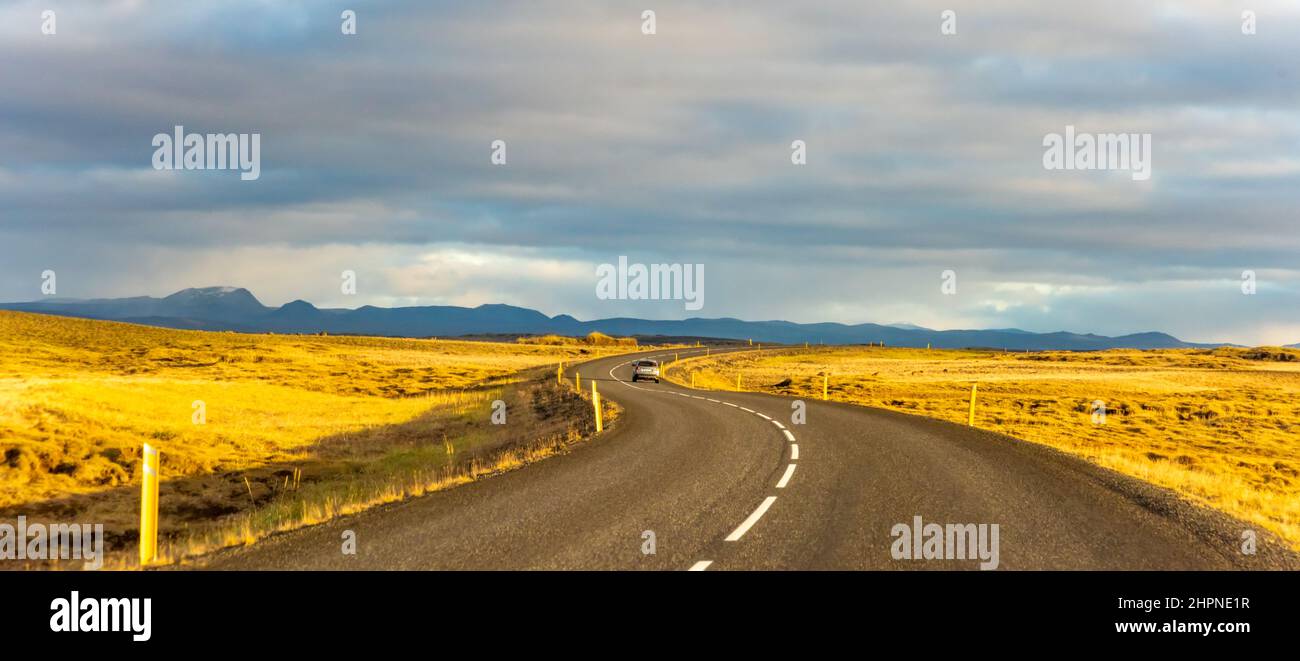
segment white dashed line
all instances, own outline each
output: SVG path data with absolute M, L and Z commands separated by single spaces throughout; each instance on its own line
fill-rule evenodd
M 776 488 L 781 489 L 785 488 L 792 476 L 796 468 L 796 464 L 792 463 L 788 465 L 788 466 L 784 474 L 776 486 Z
M 799 459 L 799 448 L 792 433 L 780 422 L 762 413 L 733 403 L 682 392 L 674 392 L 669 390 L 653 389 L 658 392 L 664 392 L 726 405 L 758 416 L 769 421 L 778 428 L 791 443 L 791 461 L 782 477 L 776 485 L 777 489 L 784 489 L 791 479 L 797 465 L 793 462 Z M 759 505 L 732 533 L 726 537 L 724 541 L 738 541 L 755 525 L 777 500 L 777 496 L 768 496 Z M 713 564 L 713 560 L 701 560 L 693 564 L 687 571 L 705 571 Z M 628 387 L 639 390 L 652 390 L 649 388 L 640 387 L 619 379 L 613 374 L 618 365 L 609 370 L 610 378 Z M 650 357 L 659 359 L 663 354 Z
M 765 513 L 777 499 L 775 496 L 769 496 L 759 505 L 757 509 L 736 528 L 730 535 L 725 538 L 725 541 L 739 541 L 749 529 L 758 522 Z

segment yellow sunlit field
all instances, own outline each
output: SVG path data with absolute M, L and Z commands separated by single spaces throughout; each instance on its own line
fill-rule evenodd
M 680 361 L 667 375 L 673 380 L 703 388 L 734 390 L 738 374 L 742 389 L 820 399 L 826 374 L 830 399 L 918 414 L 966 424 L 972 384 L 978 383 L 975 425 L 981 428 L 1052 446 L 1114 470 L 1172 489 L 1191 499 L 1270 529 L 1300 549 L 1300 357 L 1300 351 L 1274 348 L 1241 349 L 1009 353 L 998 351 L 934 350 L 876 347 L 815 347 L 722 355 Z M 1104 404 L 1105 418 L 1094 416 L 1095 401 Z
M 358 481 L 370 480 L 370 489 L 392 495 L 394 474 L 403 471 L 398 494 L 441 480 L 427 470 L 478 450 L 512 445 L 520 456 L 535 457 L 537 448 L 519 449 L 524 442 L 570 440 L 583 431 L 590 406 L 569 390 L 544 386 L 555 365 L 633 349 L 617 344 L 547 344 L 300 335 L 259 335 L 171 330 L 119 323 L 0 311 L 0 510 L 10 515 L 52 516 L 107 523 L 110 539 L 126 545 L 138 520 L 139 458 L 143 442 L 160 448 L 163 459 L 162 523 L 165 534 L 219 517 L 284 503 L 284 495 L 333 477 L 348 483 L 351 493 L 320 493 L 324 510 L 375 497 L 355 492 Z M 506 400 L 519 423 L 497 432 L 486 423 L 495 399 Z M 484 454 L 470 473 L 490 472 Z M 305 520 L 314 516 L 299 510 L 294 517 Z M 527 385 L 521 373 L 535 370 Z M 492 457 L 497 464 L 519 458 Z

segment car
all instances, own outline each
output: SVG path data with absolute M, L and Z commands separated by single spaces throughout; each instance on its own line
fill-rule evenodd
M 633 368 L 632 381 L 635 382 L 641 379 L 653 379 L 656 383 L 660 383 L 660 370 L 659 365 L 656 361 L 647 359 L 641 359 L 632 362 Z

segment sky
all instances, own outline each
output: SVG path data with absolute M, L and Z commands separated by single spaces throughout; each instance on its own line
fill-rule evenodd
M 270 306 L 302 298 L 324 307 L 507 303 L 585 319 L 710 317 L 917 324 L 933 328 L 1006 328 L 1115 334 L 1160 330 L 1193 342 L 1300 343 L 1300 4 L 1293 2 L 1148 1 L 688 2 L 663 1 L 377 2 L 43 0 L 0 3 L 0 301 L 39 300 L 45 270 L 56 272 L 58 297 L 164 296 L 189 286 L 245 286 Z M 260 134 L 260 178 L 245 182 L 233 171 L 155 170 L 153 138 L 179 125 L 192 132 Z M 681 302 L 598 298 L 597 268 L 622 256 L 631 262 L 703 265 L 704 309 L 689 312 Z M 1084 134 L 1150 134 L 1150 179 L 1135 180 L 1127 170 L 1046 169 L 1044 141 L 1069 126 Z M 356 14 L 356 34 L 342 34 L 343 10 Z M 344 270 L 356 273 L 355 295 L 339 287 Z M 496 139 L 506 143 L 505 164 L 490 160 Z M 806 164 L 791 162 L 796 140 L 806 145 Z M 1254 272 L 1255 294 L 1243 294 L 1243 271 Z M 1254 11 L 1254 34 L 1243 34 L 1244 9 Z M 54 34 L 43 34 L 45 9 L 54 11 Z M 644 10 L 655 11 L 654 34 L 645 34 Z M 955 274 L 955 293 L 943 291 L 945 270 Z

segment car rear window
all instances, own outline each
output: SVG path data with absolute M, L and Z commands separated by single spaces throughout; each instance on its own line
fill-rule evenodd
M 652 361 L 640 361 L 638 364 L 639 367 L 655 367 L 656 363 Z

